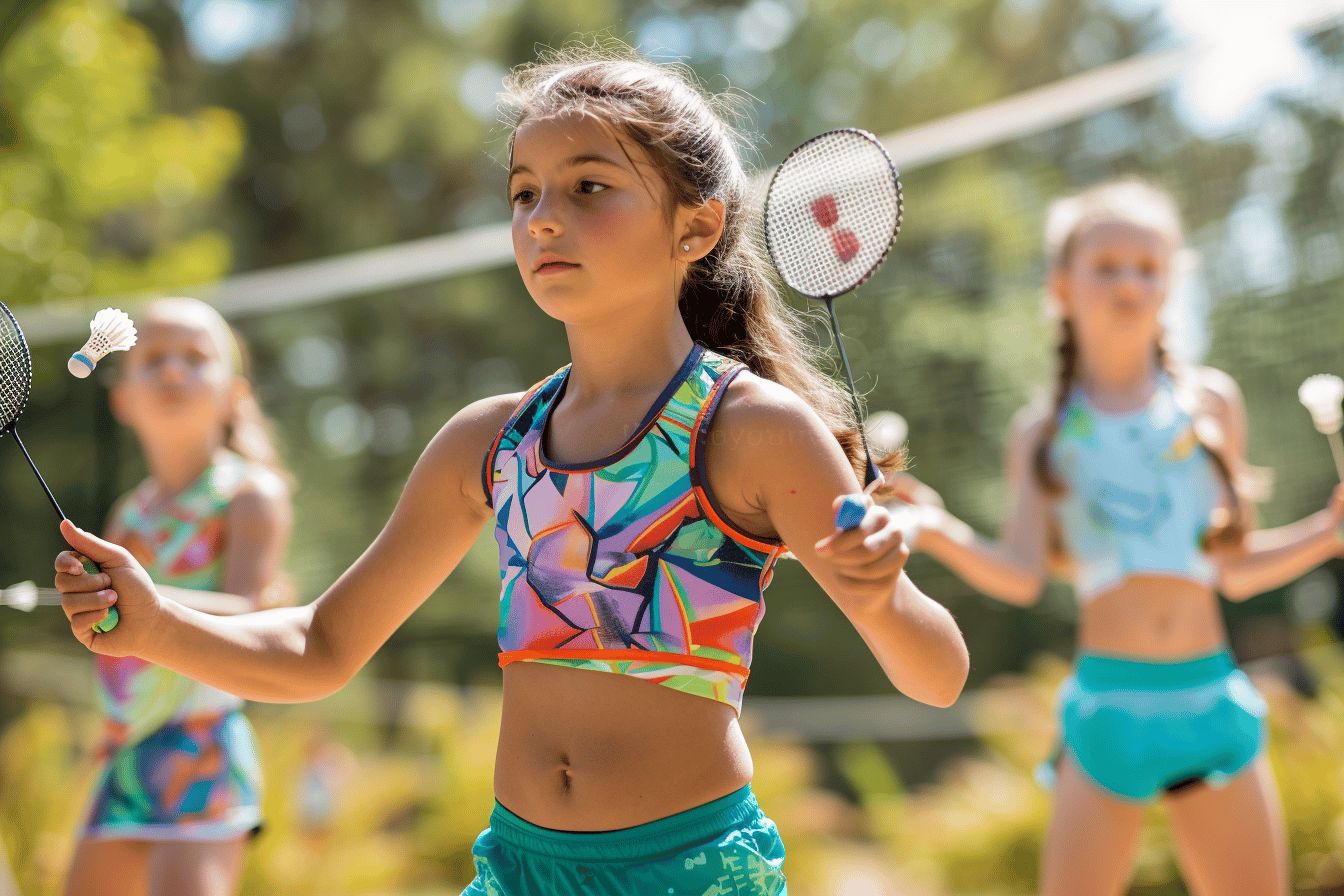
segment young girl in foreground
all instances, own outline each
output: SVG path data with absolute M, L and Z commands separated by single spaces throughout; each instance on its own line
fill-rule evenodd
M 1120 894 L 1127 886 L 1146 802 L 1162 796 L 1169 811 L 1182 866 L 1194 892 L 1211 896 L 1287 893 L 1287 850 L 1278 799 L 1263 749 L 1265 704 L 1228 652 L 1215 589 L 1235 601 L 1278 587 L 1344 550 L 1337 527 L 1344 512 L 1344 489 L 1336 489 L 1326 509 L 1279 530 L 1252 531 L 1244 404 L 1233 379 L 1214 368 L 1181 369 L 1168 361 L 1159 320 L 1181 234 L 1176 208 L 1168 196 L 1138 181 L 1121 181 L 1095 187 L 1053 206 L 1047 228 L 1052 306 L 1061 326 L 1058 381 L 1053 403 L 1025 408 L 1014 423 L 1007 450 L 1012 501 L 999 541 L 984 540 L 944 509 L 935 491 L 900 473 L 895 492 L 924 506 L 918 544 L 980 591 L 1011 604 L 1029 605 L 1037 599 L 1049 566 L 1064 562 L 1082 605 L 1077 666 L 1061 693 L 1062 754 L 1058 763 L 1054 813 L 1044 850 L 1042 892 L 1051 896 Z
M 125 358 L 110 396 L 116 418 L 135 432 L 147 462 L 150 477 L 115 506 L 106 533 L 120 557 L 151 574 L 159 584 L 159 599 L 210 614 L 237 614 L 259 609 L 271 595 L 287 539 L 290 513 L 287 488 L 263 420 L 243 373 L 241 349 L 227 324 L 212 308 L 196 300 L 174 299 L 154 303 L 140 320 L 139 344 Z M 107 721 L 101 755 L 105 763 L 70 871 L 66 892 L 74 896 L 148 893 L 152 896 L 226 896 L 237 891 L 246 842 L 260 826 L 260 775 L 252 731 L 241 711 L 242 699 L 152 663 L 150 652 L 97 657 L 99 693 Z
M 313 700 L 341 688 L 455 567 L 486 524 L 493 525 L 501 563 L 499 640 L 504 702 L 495 778 L 497 805 L 474 850 L 478 875 L 471 894 L 784 894 L 783 844 L 751 794 L 752 762 L 737 721 L 765 587 L 786 544 L 858 630 L 896 687 L 917 700 L 945 707 L 957 699 L 969 667 L 964 644 L 950 613 L 920 592 L 901 571 L 908 555 L 885 510 L 871 506 L 859 529 L 840 533 L 831 522 L 841 496 L 858 491 L 859 438 L 842 391 L 818 374 L 747 233 L 744 175 L 728 124 L 678 69 L 610 55 L 575 53 L 517 70 L 507 84 L 515 119 L 507 186 L 517 267 L 538 307 L 565 325 L 572 363 L 531 390 L 475 402 L 454 416 L 426 448 L 387 526 L 363 556 L 313 605 L 219 621 L 162 599 L 145 571 L 124 551 L 69 527 L 71 545 L 101 563 L 106 575 L 78 575 L 73 552 L 59 557 L 57 578 L 74 633 L 95 652 L 142 655 L 257 701 Z M 123 622 L 108 636 L 91 631 L 115 598 Z

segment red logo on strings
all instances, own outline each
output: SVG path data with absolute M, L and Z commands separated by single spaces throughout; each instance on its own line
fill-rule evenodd
M 860 249 L 859 239 L 853 231 L 845 228 L 836 228 L 839 218 L 838 204 L 833 194 L 828 193 L 816 199 L 811 203 L 810 208 L 814 220 L 824 229 L 830 231 L 833 250 L 842 263 L 848 263 L 857 255 Z

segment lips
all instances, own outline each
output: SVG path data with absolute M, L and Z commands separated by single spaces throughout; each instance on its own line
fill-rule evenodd
M 533 269 L 534 273 L 556 272 L 570 269 L 580 266 L 555 253 L 544 253 L 536 259 Z

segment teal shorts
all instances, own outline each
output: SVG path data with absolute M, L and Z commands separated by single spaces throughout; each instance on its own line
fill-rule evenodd
M 786 896 L 787 889 L 782 867 L 786 852 L 775 825 L 763 814 L 748 785 L 740 790 L 701 806 L 636 827 L 604 832 L 566 832 L 535 826 L 496 803 L 488 828 L 476 839 L 473 854 L 477 876 L 462 896 L 710 896 Z
M 1219 786 L 1251 764 L 1264 747 L 1266 703 L 1226 650 L 1179 662 L 1153 662 L 1093 654 L 1081 655 L 1073 675 L 1064 682 L 1058 703 L 1062 741 L 1060 753 L 1071 757 L 1083 773 L 1104 791 L 1119 798 L 1142 802 L 1197 782 Z M 1042 768 L 1045 783 L 1052 781 L 1053 770 Z

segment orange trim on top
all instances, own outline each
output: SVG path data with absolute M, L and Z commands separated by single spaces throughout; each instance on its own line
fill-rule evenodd
M 539 650 L 532 649 L 505 651 L 499 654 L 499 666 L 503 668 L 515 662 L 539 659 L 581 659 L 594 660 L 666 662 L 698 667 L 733 675 L 746 679 L 751 672 L 747 667 L 719 660 L 686 654 L 628 649 L 595 650 L 591 649 L 563 649 Z

